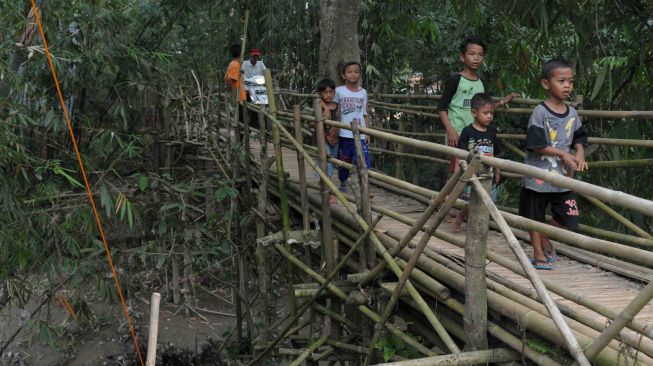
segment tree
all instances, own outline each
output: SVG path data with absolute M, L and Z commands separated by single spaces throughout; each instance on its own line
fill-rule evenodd
M 360 62 L 360 51 L 358 39 L 358 27 L 361 8 L 361 2 L 348 0 L 322 0 L 320 3 L 320 48 L 318 70 L 320 78 L 330 78 L 336 81 L 337 85 L 341 83 L 341 69 L 347 61 L 353 61 Z

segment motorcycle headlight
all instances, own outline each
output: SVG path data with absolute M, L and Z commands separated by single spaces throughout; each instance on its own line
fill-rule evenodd
M 256 76 L 253 81 L 254 81 L 255 84 L 260 85 L 264 85 L 265 83 L 265 78 L 262 76 Z

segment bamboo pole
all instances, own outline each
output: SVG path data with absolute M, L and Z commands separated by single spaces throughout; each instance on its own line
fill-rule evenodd
M 320 178 L 320 192 L 322 200 L 321 206 L 322 208 L 322 232 L 323 260 L 326 266 L 327 273 L 334 269 L 335 253 L 333 246 L 333 237 L 331 223 L 331 210 L 329 204 L 329 188 L 325 181 L 331 178 L 325 176 Z M 313 101 L 313 110 L 316 123 L 315 132 L 316 130 L 320 167 L 323 172 L 327 172 L 327 163 L 326 142 L 324 132 L 324 120 L 319 101 L 316 97 Z M 302 154 L 299 149 L 297 154 Z
M 307 231 L 310 230 L 310 215 L 307 195 L 308 195 L 306 183 L 306 171 L 304 161 L 304 157 L 301 153 L 297 153 L 298 170 L 300 189 L 301 204 L 303 208 L 302 215 L 302 224 L 303 230 Z M 296 104 L 293 108 L 294 109 L 295 137 L 299 142 L 303 141 L 301 126 L 301 113 L 300 106 Z M 310 246 L 305 246 L 305 258 L 306 262 L 310 267 L 312 264 Z
M 255 251 L 255 256 L 257 263 L 259 279 L 259 286 L 262 298 L 262 318 L 263 326 L 260 335 L 260 343 L 264 345 L 269 337 L 268 327 L 270 324 L 269 304 L 270 282 L 266 255 L 262 246 L 257 245 Z M 267 161 L 267 128 L 264 115 L 262 112 L 262 106 L 258 106 L 258 111 L 260 134 L 260 175 L 258 185 L 258 211 L 262 214 L 266 214 L 266 205 L 268 197 L 268 185 L 269 177 L 266 171 L 267 169 L 265 162 Z M 256 224 L 257 237 L 264 237 L 266 233 L 265 228 L 265 217 L 258 217 Z
M 365 221 L 348 202 L 341 192 L 336 188 L 334 183 L 330 180 L 322 170 L 316 167 L 315 163 L 308 159 L 309 162 L 334 194 L 343 205 L 348 212 L 362 229 L 366 230 L 369 226 Z M 407 280 L 406 287 L 412 298 L 419 304 L 430 323 L 435 330 L 441 327 L 437 318 L 430 308 L 426 304 L 419 292 L 415 288 L 410 281 Z M 386 261 L 395 275 L 399 277 L 402 271 L 390 255 L 374 233 L 370 233 L 371 240 L 374 245 L 376 250 Z M 279 122 L 276 118 L 270 118 L 294 145 L 296 149 L 300 150 L 310 160 L 310 155 L 296 142 L 290 134 Z
M 148 342 L 146 362 L 146 366 L 155 366 L 156 362 L 157 341 L 159 317 L 160 293 L 154 292 L 151 297 L 151 303 Z
M 288 202 L 285 179 L 285 173 L 280 138 L 279 126 L 273 123 L 272 130 L 273 142 L 274 146 L 278 187 L 280 194 L 280 201 L 282 221 L 282 229 L 284 240 L 284 244 L 288 250 L 289 246 L 287 241 L 290 228 Z M 271 73 L 268 68 L 265 72 L 265 79 L 267 92 L 269 96 L 269 110 L 274 119 L 276 115 L 276 104 L 274 96 L 272 93 L 272 82 Z M 288 297 L 290 309 L 290 313 L 294 316 L 297 312 L 297 303 L 291 290 Z M 287 280 L 289 285 L 293 285 L 293 267 L 288 263 L 287 274 Z
M 436 215 L 426 231 L 422 236 L 413 254 L 399 277 L 399 281 L 383 311 L 379 322 L 376 327 L 372 340 L 368 349 L 365 365 L 369 365 L 371 358 L 374 346 L 378 340 L 383 326 L 390 316 L 409 277 L 416 264 L 417 260 L 426 246 L 432 234 L 441 223 L 451 207 L 462 191 L 466 183 L 464 183 L 467 179 L 471 178 L 479 167 L 479 156 L 475 155 L 470 164 L 470 168 L 463 173 L 455 184 L 451 192 L 445 201 L 444 205 L 439 209 Z M 438 335 L 452 353 L 459 353 L 460 350 L 448 334 L 442 325 L 435 329 Z M 413 239 L 411 236 L 407 242 Z M 419 228 L 416 224 L 413 226 Z M 398 245 L 398 250 L 401 250 Z
M 396 144 L 395 150 L 398 157 L 395 161 L 395 172 L 394 177 L 398 179 L 403 180 L 404 176 L 403 171 L 403 159 L 402 155 L 404 154 L 404 149 L 405 149 L 403 144 Z M 399 133 L 405 132 L 405 122 L 402 118 L 399 122 Z
M 359 213 L 369 225 L 371 222 L 371 207 L 369 187 L 368 170 L 362 149 L 358 123 L 352 123 L 352 128 L 357 159 L 357 175 L 360 191 L 359 193 L 360 199 Z M 367 242 L 363 247 L 363 254 L 359 260 L 363 268 L 369 268 L 375 265 L 376 257 L 374 249 L 371 243 Z
M 627 324 L 631 322 L 644 306 L 646 306 L 653 297 L 653 282 L 649 282 L 645 288 L 625 307 L 613 321 L 603 332 L 598 338 L 596 338 L 585 352 L 589 360 L 593 359 L 608 345 L 610 341 L 616 337 Z
M 535 270 L 503 217 L 492 201 L 489 195 L 478 181 L 471 180 L 474 189 L 482 199 L 494 220 L 500 227 L 501 231 L 518 260 L 522 268 L 527 275 L 550 314 L 556 326 L 562 335 L 569 351 L 577 362 L 582 366 L 591 366 L 583 352 L 582 348 L 566 323 L 562 315 L 553 300 L 550 296 L 544 284 Z M 466 168 L 467 163 L 461 160 L 461 167 Z
M 328 337 L 326 336 L 322 336 L 317 340 L 310 345 L 299 357 L 292 362 L 291 362 L 289 366 L 298 366 L 311 355 L 311 353 L 315 351 L 316 350 L 327 341 Z
M 488 210 L 483 206 L 480 196 L 473 190 L 470 197 L 468 226 L 464 250 L 465 262 L 465 312 L 463 317 L 465 334 L 465 351 L 474 351 L 488 349 L 487 332 L 487 294 L 484 290 L 487 286 L 485 267 L 487 256 L 487 242 L 489 219 Z M 489 192 L 493 177 L 491 172 L 485 165 L 479 169 L 481 179 L 480 184 L 485 191 Z M 474 154 L 479 154 L 477 149 Z
M 496 349 L 469 352 L 416 359 L 404 361 L 377 364 L 376 366 L 428 366 L 447 365 L 456 366 L 483 364 L 503 362 L 517 361 L 521 359 L 520 354 L 512 350 L 500 348 Z
M 648 233 L 620 214 L 599 200 L 589 196 L 584 196 L 587 200 L 603 211 L 607 214 L 612 218 L 619 222 L 632 231 L 638 235 L 643 238 L 649 239 L 653 239 L 653 236 Z

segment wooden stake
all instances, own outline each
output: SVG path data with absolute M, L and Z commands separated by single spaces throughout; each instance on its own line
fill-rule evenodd
M 327 272 L 331 272 L 334 267 L 335 250 L 333 247 L 333 237 L 331 223 L 331 212 L 329 204 L 329 188 L 326 181 L 331 179 L 325 175 L 320 177 L 320 185 L 322 216 L 322 233 L 323 259 Z M 318 98 L 313 99 L 313 107 L 316 124 L 315 128 L 319 154 L 320 169 L 325 173 L 327 170 L 327 163 L 326 142 L 324 132 L 324 119 L 319 102 Z M 299 149 L 297 153 L 302 153 Z
M 300 194 L 302 209 L 302 218 L 303 230 L 307 231 L 310 230 L 310 215 L 308 201 L 308 195 L 306 181 L 306 172 L 304 160 L 304 156 L 298 152 L 297 155 L 300 190 Z M 294 110 L 295 133 L 295 137 L 298 142 L 302 142 L 303 146 L 303 139 L 301 125 L 301 113 L 300 106 L 296 104 L 293 108 Z M 305 257 L 306 263 L 310 266 L 312 266 L 310 246 L 305 246 Z
M 160 293 L 154 292 L 151 297 L 150 321 L 149 325 L 148 346 L 147 351 L 146 366 L 155 366 L 156 364 L 157 339 L 158 333 L 159 312 L 160 298 L 161 298 Z

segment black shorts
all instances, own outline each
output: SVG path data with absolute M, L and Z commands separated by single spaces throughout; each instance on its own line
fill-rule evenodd
M 546 207 L 550 204 L 553 218 L 557 222 L 562 226 L 573 231 L 577 231 L 579 224 L 579 210 L 577 204 L 577 197 L 575 193 L 570 191 L 564 192 L 558 192 L 542 193 L 530 189 L 522 188 L 520 195 L 519 210 L 519 214 L 524 217 L 541 222 L 545 222 Z

